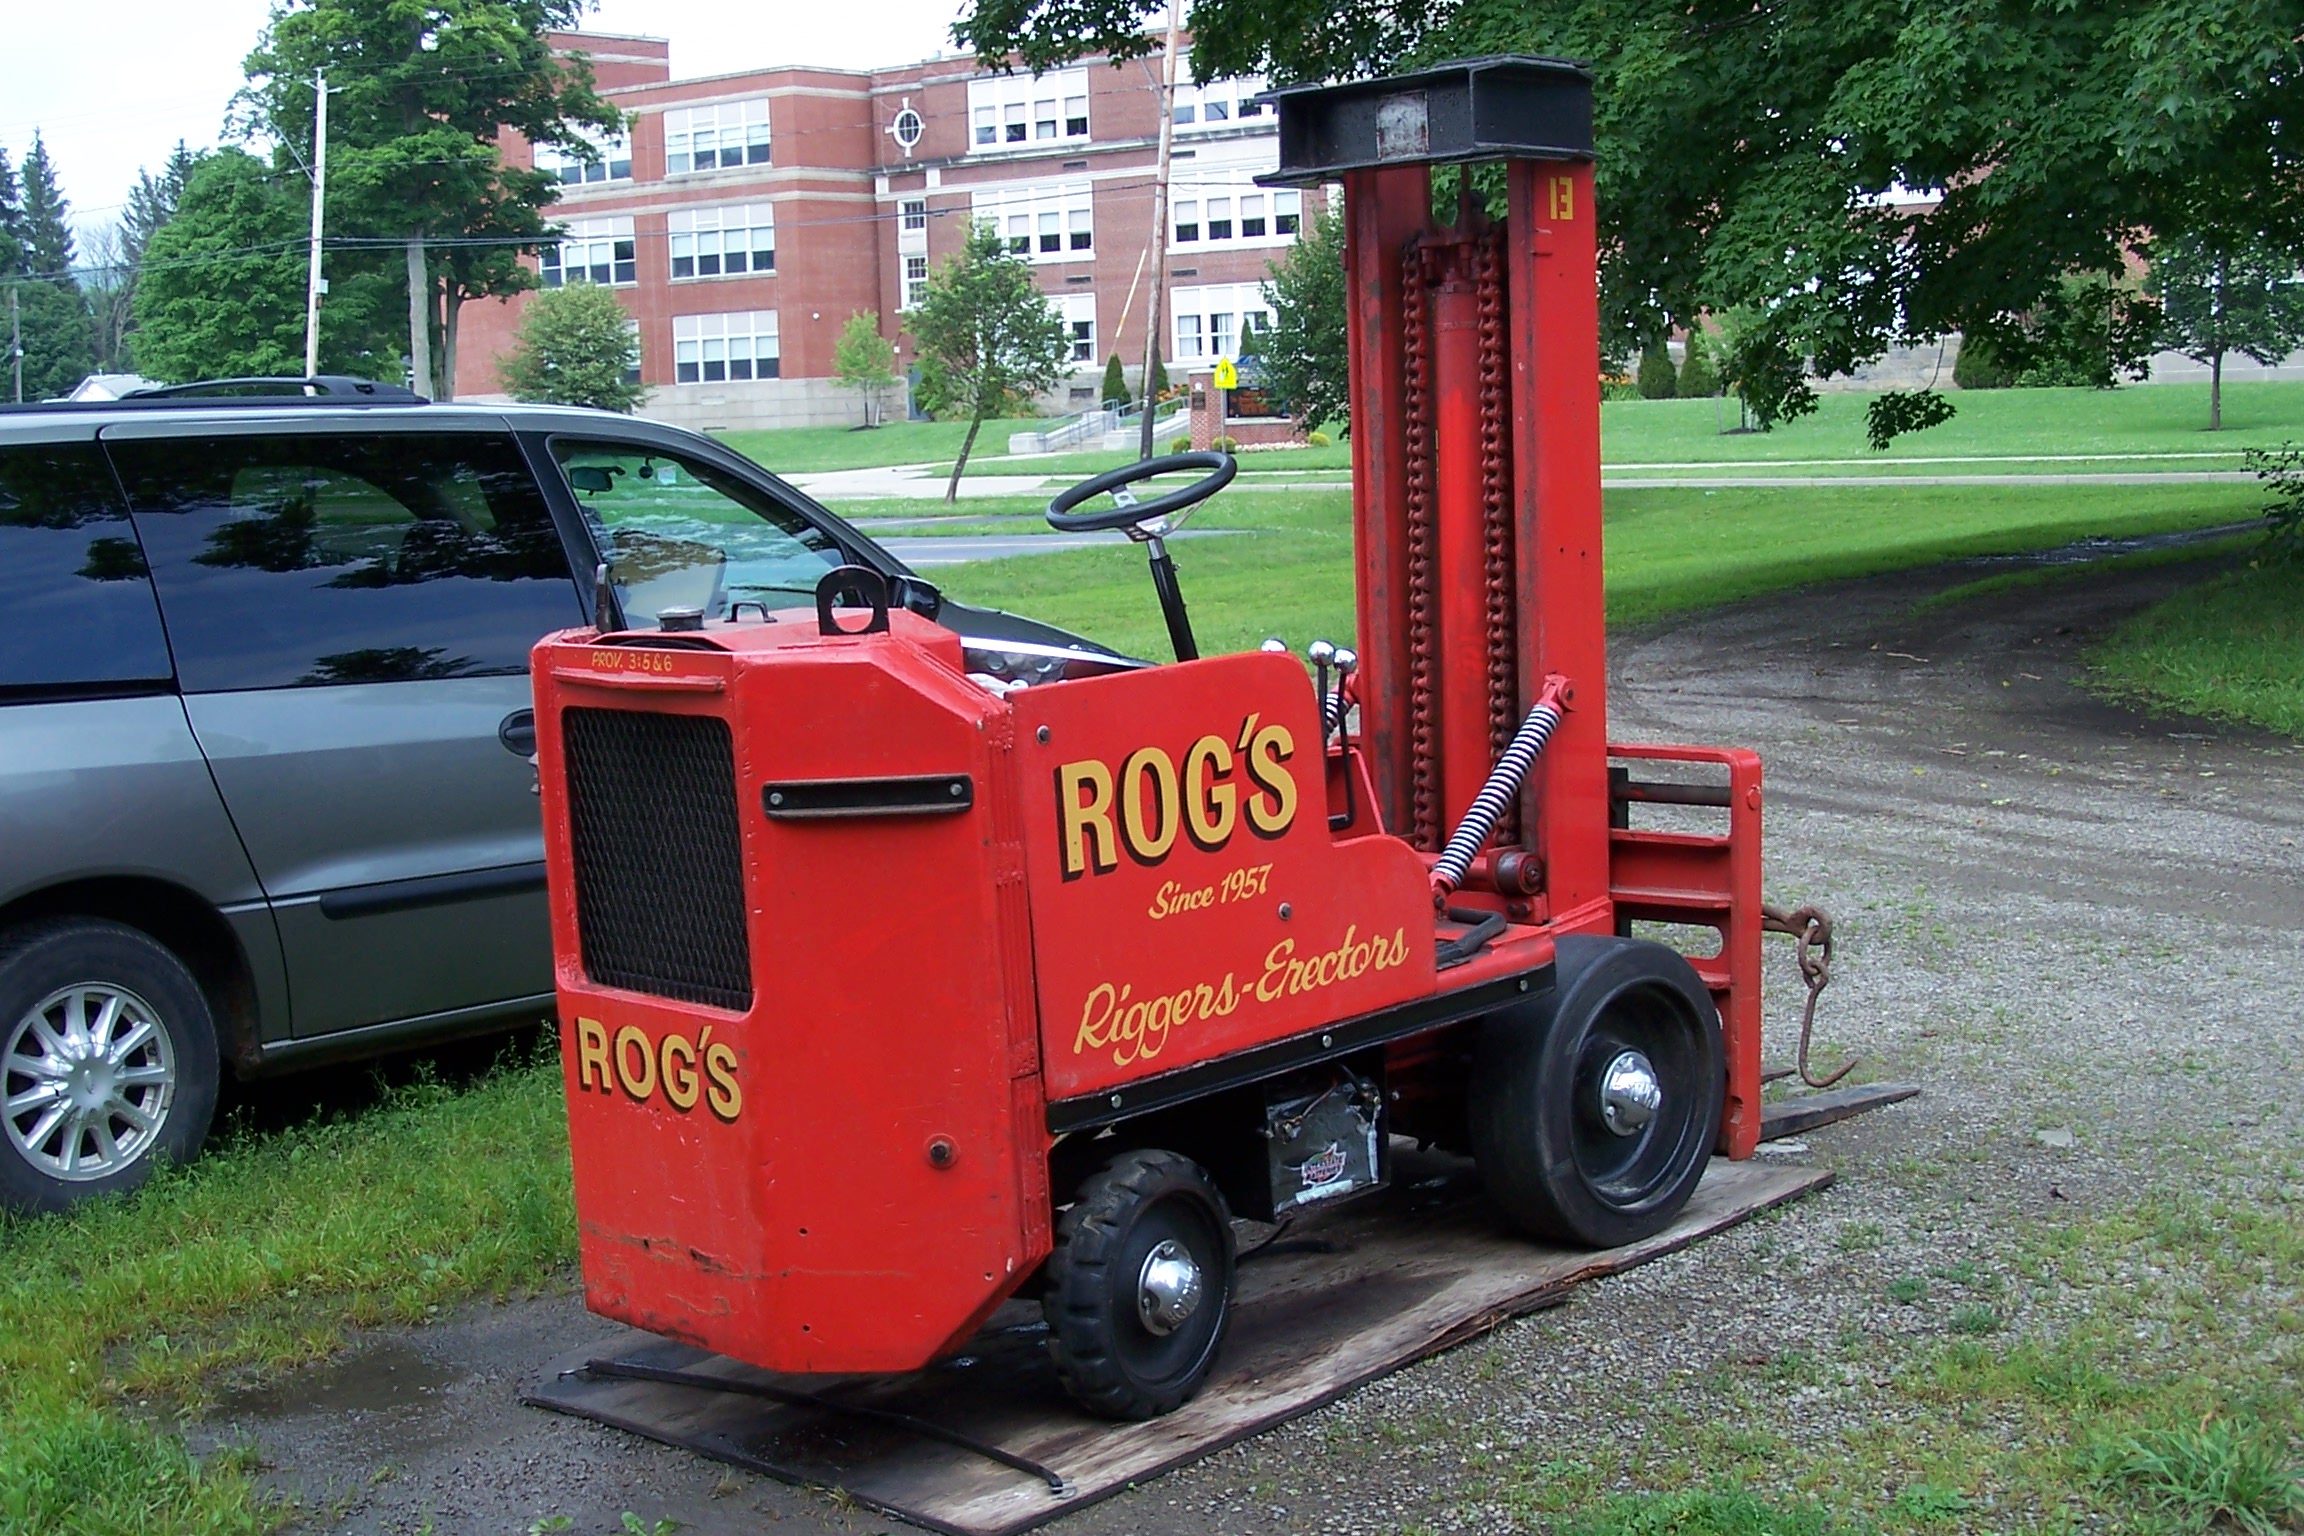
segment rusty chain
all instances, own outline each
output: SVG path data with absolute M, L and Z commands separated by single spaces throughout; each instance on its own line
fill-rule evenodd
M 1433 483 L 1428 291 L 1433 275 L 1432 251 L 1413 240 L 1403 254 L 1402 329 L 1405 377 L 1403 394 L 1404 498 L 1408 620 L 1410 760 L 1413 766 L 1410 840 L 1417 848 L 1438 851 L 1442 837 L 1440 788 L 1432 702 L 1437 620 L 1433 573 L 1438 545 L 1432 506 Z
M 1814 905 L 1803 905 L 1789 910 L 1770 904 L 1762 903 L 1762 931 L 1794 935 L 1798 941 L 1797 963 L 1807 990 L 1800 1028 L 1796 1069 L 1780 1069 L 1762 1074 L 1764 1083 L 1796 1074 L 1812 1089 L 1826 1089 L 1846 1076 L 1857 1064 L 1859 1058 L 1852 1057 L 1829 1075 L 1818 1079 L 1808 1065 L 1815 1014 L 1820 995 L 1829 983 L 1833 943 L 1833 920 Z

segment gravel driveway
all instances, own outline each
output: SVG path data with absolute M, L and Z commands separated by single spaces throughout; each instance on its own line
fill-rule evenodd
M 1543 1509 L 1688 1468 L 1750 1468 L 1761 1445 L 1767 1482 L 1798 1487 L 1805 1458 L 1863 1443 L 1923 1444 L 1935 1431 L 1864 1362 L 1918 1336 L 1952 1336 L 1988 1297 L 2013 1335 L 2051 1335 L 2066 1322 L 2038 1288 L 2002 1284 L 2024 1239 L 2123 1209 L 2144 1189 L 2226 1183 L 2247 1199 L 2252 1171 L 2304 1150 L 2304 1110 L 2285 1088 L 2304 1072 L 2304 753 L 2270 737 L 2110 710 L 2072 687 L 2082 647 L 2122 615 L 2189 579 L 2183 571 L 2141 569 L 1913 614 L 1914 598 L 1977 573 L 1956 570 L 1846 584 L 1696 617 L 1616 641 L 1615 735 L 1750 744 L 1768 759 L 1770 895 L 1822 904 L 1839 918 L 1842 946 L 1817 1058 L 1861 1050 L 1867 1076 L 1918 1078 L 1924 1097 L 1773 1151 L 1836 1168 L 1835 1188 L 1365 1389 L 1336 1405 L 1057 1525 L 1066 1533 L 1486 1530 L 1539 1527 Z M 327 1507 L 311 1529 L 517 1533 L 541 1516 L 570 1515 L 575 1532 L 616 1530 L 623 1510 L 699 1532 L 901 1530 L 893 1521 L 514 1402 L 528 1372 L 606 1328 L 564 1297 L 472 1312 L 419 1331 L 373 1336 L 367 1352 L 225 1404 L 198 1439 L 254 1439 L 280 1483 Z M 1794 1001 L 1789 953 L 1773 951 L 1772 1055 L 1786 1055 Z M 1926 1299 L 1890 1297 L 1933 1274 Z

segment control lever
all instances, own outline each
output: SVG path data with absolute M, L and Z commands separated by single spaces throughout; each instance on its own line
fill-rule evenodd
M 1328 680 L 1329 670 L 1337 649 L 1325 639 L 1316 639 L 1308 645 L 1307 656 L 1314 666 L 1316 694 L 1322 719 L 1321 754 L 1324 759 L 1328 738 L 1334 728 L 1328 717 L 1330 693 Z
M 1337 687 L 1332 699 L 1324 695 L 1322 702 L 1324 732 L 1328 725 L 1327 717 L 1332 705 L 1334 718 L 1333 726 L 1338 738 L 1344 776 L 1345 810 L 1330 816 L 1331 831 L 1341 830 L 1352 825 L 1357 819 L 1355 779 L 1349 733 L 1350 703 L 1346 693 L 1348 681 L 1356 673 L 1358 660 L 1355 650 L 1340 647 L 1333 650 L 1333 661 L 1337 671 Z

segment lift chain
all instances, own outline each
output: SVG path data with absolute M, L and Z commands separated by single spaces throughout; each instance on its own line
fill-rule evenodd
M 1410 842 L 1418 849 L 1437 851 L 1442 839 L 1439 774 L 1432 708 L 1437 623 L 1433 573 L 1438 548 L 1432 508 L 1433 481 L 1428 289 L 1434 277 L 1433 252 L 1417 239 L 1403 253 L 1402 334 L 1405 368 L 1403 414 L 1405 528 L 1408 616 L 1410 761 L 1412 765 Z
M 1831 918 L 1814 905 L 1804 905 L 1790 910 L 1762 903 L 1762 931 L 1793 935 L 1798 939 L 1797 963 L 1807 990 L 1801 1022 L 1797 1055 L 1797 1075 L 1812 1089 L 1828 1088 L 1851 1072 L 1859 1059 L 1853 1057 L 1827 1076 L 1816 1077 L 1808 1064 L 1817 1000 L 1830 981 L 1830 965 L 1833 949 L 1833 924 Z M 1792 1075 L 1793 1069 L 1780 1069 L 1762 1074 L 1765 1082 Z
M 1515 628 L 1516 592 L 1502 226 L 1481 232 L 1472 247 L 1471 262 L 1477 304 L 1485 614 L 1491 755 L 1500 756 L 1516 734 L 1521 720 Z M 1497 839 L 1509 845 L 1520 841 L 1518 798 L 1499 821 Z

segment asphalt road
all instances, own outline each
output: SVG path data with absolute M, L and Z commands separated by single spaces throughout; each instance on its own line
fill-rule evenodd
M 1919 1079 L 1923 1097 L 1779 1149 L 1838 1171 L 1834 1189 L 1528 1318 L 1052 1527 L 1068 1535 L 1510 1529 L 1488 1497 L 1498 1465 L 1653 1439 L 1720 1413 L 1717 1377 L 1791 1349 L 1829 1359 L 1848 1329 L 1912 1338 L 1945 1331 L 1950 1304 L 1883 1305 L 1890 1277 L 1956 1261 L 2007 1274 L 2009 1233 L 2085 1212 L 2123 1209 L 2147 1184 L 2191 1178 L 2198 1144 L 2293 1158 L 2304 1149 L 2304 1102 L 2266 1089 L 2303 1075 L 2304 753 L 2258 733 L 2139 716 L 2095 703 L 2072 686 L 2087 642 L 2192 574 L 2164 568 L 2121 572 L 1914 615 L 1913 598 L 1976 573 L 1958 569 L 1842 584 L 1682 620 L 1614 643 L 1612 718 L 1617 739 L 1721 741 L 1756 746 L 1769 760 L 1767 884 L 1774 900 L 1816 901 L 1839 916 L 1842 945 L 1817 1055 L 1861 1052 L 1866 1075 Z M 195 1443 L 252 1442 L 274 1481 L 315 1506 L 307 1530 L 503 1535 L 560 1514 L 580 1533 L 617 1531 L 624 1511 L 700 1533 L 893 1531 L 896 1522 L 618 1433 L 521 1407 L 516 1396 L 545 1361 L 606 1332 L 567 1290 L 536 1301 L 473 1308 L 427 1328 L 378 1332 L 341 1359 L 224 1401 Z M 1764 1398 L 1765 1427 L 1799 1444 L 1838 1444 L 1902 1410 L 1860 1374 Z M 1773 952 L 1770 1056 L 1787 1055 L 1795 999 L 1789 953 Z

